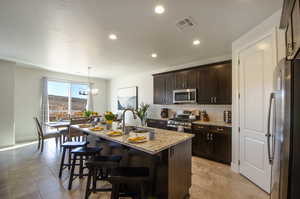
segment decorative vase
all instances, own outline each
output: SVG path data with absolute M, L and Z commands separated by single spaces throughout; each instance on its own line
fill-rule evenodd
M 141 126 L 145 127 L 146 125 L 146 118 L 140 118 L 141 122 Z
M 106 122 L 106 126 L 107 130 L 111 130 L 112 128 L 112 126 L 113 120 L 107 120 Z

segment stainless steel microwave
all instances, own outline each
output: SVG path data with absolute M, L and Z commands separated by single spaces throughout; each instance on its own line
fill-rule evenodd
M 180 90 L 174 90 L 173 93 L 173 103 L 176 104 L 193 104 L 197 103 L 197 89 L 184 89 Z

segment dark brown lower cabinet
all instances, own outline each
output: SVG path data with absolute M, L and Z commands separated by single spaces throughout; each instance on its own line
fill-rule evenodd
M 201 157 L 228 164 L 232 163 L 231 162 L 231 128 L 208 126 L 194 125 L 193 128 L 193 134 L 194 132 L 195 136 L 193 139 L 192 147 L 193 155 Z

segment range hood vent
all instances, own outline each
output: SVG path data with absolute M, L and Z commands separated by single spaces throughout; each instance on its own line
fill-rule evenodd
M 186 31 L 186 30 L 194 28 L 197 25 L 195 21 L 192 17 L 188 16 L 190 17 L 185 17 L 185 18 L 181 20 L 176 23 L 176 27 L 181 31 Z

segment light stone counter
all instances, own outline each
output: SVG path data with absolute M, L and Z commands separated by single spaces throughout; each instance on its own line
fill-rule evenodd
M 87 128 L 81 128 L 80 129 L 78 125 L 72 125 L 71 128 L 74 128 L 91 135 L 95 136 L 114 142 L 142 151 L 148 153 L 152 155 L 156 154 L 164 150 L 186 141 L 193 138 L 195 136 L 191 134 L 190 134 L 173 131 L 151 128 L 155 130 L 155 139 L 153 140 L 148 140 L 147 142 L 141 143 L 132 143 L 128 142 L 128 136 L 122 135 L 124 136 L 112 137 L 107 135 L 108 130 L 98 131 L 99 132 L 92 131 Z
M 231 129 L 232 125 L 233 124 L 229 124 L 222 121 L 208 121 L 210 122 L 200 121 L 201 120 L 193 122 L 193 124 L 203 125 L 214 126 L 226 127 L 230 127 Z

